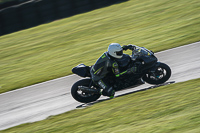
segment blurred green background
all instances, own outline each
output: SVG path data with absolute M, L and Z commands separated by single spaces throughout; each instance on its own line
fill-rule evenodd
M 0 37 L 0 93 L 19 88 L 71 74 L 71 68 L 82 62 L 87 65 L 92 65 L 102 53 L 106 51 L 109 44 L 113 42 L 121 43 L 121 45 L 134 44 L 145 47 L 154 51 L 155 52 L 195 42 L 200 41 L 200 4 L 199 0 L 164 0 L 160 1 L 154 0 L 132 0 L 128 1 L 74 16 L 64 19 L 59 20 L 32 28 Z

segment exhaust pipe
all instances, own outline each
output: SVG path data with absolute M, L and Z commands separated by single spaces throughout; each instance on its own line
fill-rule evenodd
M 84 92 L 92 93 L 99 94 L 100 94 L 98 90 L 89 88 L 90 87 L 82 86 L 78 86 L 78 89 Z

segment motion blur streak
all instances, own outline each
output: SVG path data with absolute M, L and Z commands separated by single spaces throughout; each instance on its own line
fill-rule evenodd
M 74 75 L 67 76 L 42 83 L 30 86 L 17 90 L 1 94 L 0 95 L 0 119 L 1 117 L 0 126 L 0 130 L 1 130 L 21 124 L 31 122 L 38 121 L 46 118 L 49 116 L 58 114 L 63 113 L 67 111 L 72 110 L 81 105 L 82 104 L 77 102 L 70 96 L 70 91 L 71 85 L 75 82 L 80 79 L 79 77 Z M 156 54 L 160 62 L 165 62 L 171 67 L 172 71 L 172 77 L 168 80 L 171 81 L 180 82 L 196 78 L 200 78 L 200 41 L 192 44 L 179 47 L 171 49 L 157 53 Z M 151 86 L 146 84 L 135 88 L 121 91 L 117 92 L 116 96 L 135 91 L 142 89 L 146 87 L 150 87 Z M 101 97 L 101 99 L 105 99 L 108 97 Z

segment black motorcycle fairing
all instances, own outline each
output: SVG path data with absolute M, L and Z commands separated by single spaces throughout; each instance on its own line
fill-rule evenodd
M 115 80 L 115 82 L 114 86 L 116 91 L 124 89 L 132 86 L 136 85 L 138 81 L 140 76 L 139 75 L 129 74 L 125 74 L 127 75 L 122 75 L 124 76 L 120 78 Z
M 140 72 L 140 73 L 153 67 L 154 67 L 154 66 L 158 60 L 155 56 L 141 56 L 137 57 L 137 58 L 134 62 L 134 63 L 138 68 L 138 72 Z
M 72 68 L 72 72 L 82 77 L 91 77 L 90 72 L 91 67 L 87 66 L 83 64 L 80 64 L 76 66 L 77 67 Z
M 124 67 L 128 66 L 129 62 L 130 64 L 131 59 L 129 55 L 125 54 L 123 54 L 122 58 L 118 59 L 116 59 L 117 63 L 118 63 L 119 67 Z
M 156 62 L 154 66 L 150 68 L 151 73 L 152 72 L 155 72 L 157 68 L 161 63 L 160 62 Z
M 141 56 L 136 59 L 139 60 L 143 61 L 144 64 L 147 65 L 153 64 L 157 62 L 158 61 L 156 57 L 154 56 Z
M 138 81 L 140 81 L 141 78 L 146 72 L 147 71 L 156 67 L 157 63 L 157 58 L 153 55 L 150 56 L 141 56 L 137 57 L 137 58 L 133 63 L 132 60 L 131 61 L 130 56 L 124 56 L 124 58 L 122 61 L 122 63 L 124 59 L 125 60 L 129 60 L 129 62 L 125 64 L 128 67 L 132 66 L 136 66 L 138 67 L 138 71 L 132 74 L 125 74 L 121 76 L 118 78 L 109 78 L 114 80 L 114 82 L 113 82 L 116 86 L 115 90 L 120 90 L 125 88 L 129 88 L 128 87 L 136 85 Z

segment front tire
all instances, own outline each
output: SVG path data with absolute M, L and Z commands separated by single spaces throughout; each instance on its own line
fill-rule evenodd
M 156 84 L 161 84 L 167 81 L 171 76 L 171 70 L 169 66 L 163 63 L 160 63 L 157 67 L 156 65 L 156 68 L 155 72 L 150 72 L 150 71 L 143 76 L 143 80 L 148 83 L 150 84 L 154 84 L 158 85 Z
M 86 103 L 92 102 L 97 100 L 101 95 L 100 94 L 96 94 L 84 92 L 78 89 L 78 86 L 84 86 L 89 87 L 90 83 L 91 83 L 91 79 L 83 79 L 78 81 L 72 86 L 71 90 L 71 94 L 73 98 L 79 102 Z M 94 89 L 96 89 L 95 86 L 90 86 Z

